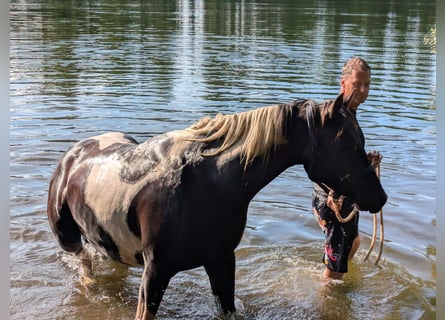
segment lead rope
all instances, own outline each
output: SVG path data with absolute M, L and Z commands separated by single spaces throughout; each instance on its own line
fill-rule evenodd
M 384 235 L 383 209 L 382 211 L 382 208 L 379 213 L 380 221 L 380 236 L 379 251 L 376 259 L 374 263 L 375 266 L 377 266 L 383 251 Z M 377 227 L 378 221 L 377 214 L 374 214 L 373 221 L 373 233 L 371 241 L 370 246 L 366 255 L 362 261 L 366 261 L 374 247 L 376 241 L 377 233 Z M 378 178 L 380 179 L 380 163 L 376 166 L 375 170 Z
M 327 204 L 330 209 L 334 212 L 337 219 L 340 223 L 344 223 L 348 222 L 359 212 L 358 208 L 354 206 L 354 207 L 347 217 L 343 218 L 340 213 L 342 206 L 343 200 L 343 196 L 338 197 L 340 198 L 335 199 L 334 194 L 334 190 L 327 186 L 328 185 L 322 184 L 328 191 L 329 189 Z M 379 249 L 377 257 L 373 265 L 377 266 L 382 254 L 384 241 L 384 231 L 383 212 L 382 208 L 379 213 L 380 221 L 380 230 Z M 373 233 L 371 241 L 370 246 L 366 255 L 362 261 L 366 261 L 374 247 L 376 241 L 377 235 L 377 227 L 378 221 L 377 214 L 373 214 Z M 380 180 L 380 163 L 378 163 L 375 168 L 376 175 Z
M 334 192 L 331 188 L 327 187 L 329 190 L 327 204 L 330 209 L 334 212 L 336 217 L 339 222 L 344 223 L 348 222 L 359 212 L 358 207 L 354 206 L 350 213 L 344 218 L 341 216 L 340 211 L 342 207 L 343 200 L 343 196 L 341 196 L 337 199 L 336 200 L 334 196 Z

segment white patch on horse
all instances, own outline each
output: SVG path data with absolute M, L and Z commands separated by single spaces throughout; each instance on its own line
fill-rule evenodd
M 142 144 L 136 146 L 133 152 L 129 151 L 124 156 L 110 155 L 105 157 L 100 155 L 95 158 L 87 159 L 81 164 L 90 166 L 90 171 L 85 188 L 85 202 L 95 212 L 97 221 L 111 237 L 117 246 L 122 261 L 131 265 L 138 265 L 134 254 L 143 250 L 141 242 L 130 230 L 127 223 L 127 214 L 134 198 L 142 188 L 152 181 L 162 182 L 162 187 L 172 190 L 180 183 L 181 171 L 185 164 L 191 161 L 196 161 L 202 158 L 190 154 L 185 154 L 191 143 L 186 141 L 179 143 L 175 140 L 167 155 L 162 153 L 162 144 L 168 142 L 166 139 L 175 139 L 175 133 L 171 133 L 160 139 L 149 140 Z M 102 148 L 117 142 L 129 143 L 119 135 L 110 134 L 104 138 L 97 138 L 100 142 Z M 135 180 L 128 181 L 122 179 L 123 169 L 126 176 L 133 171 Z M 120 141 L 112 141 L 115 136 Z M 152 155 L 155 161 L 151 157 L 147 155 Z
M 131 143 L 125 136 L 125 134 L 120 132 L 109 132 L 101 135 L 90 138 L 91 139 L 97 140 L 99 143 L 99 149 L 102 150 L 111 145 L 117 143 L 124 143 L 126 144 Z
M 142 251 L 142 243 L 130 230 L 127 223 L 127 214 L 132 200 L 144 185 L 145 180 L 141 180 L 137 183 L 129 184 L 121 181 L 120 177 L 121 163 L 111 157 L 106 161 L 102 160 L 101 162 L 95 161 L 90 163 L 92 167 L 85 186 L 85 202 L 95 212 L 97 221 L 111 237 L 119 249 L 119 254 L 123 262 L 132 265 L 138 265 L 134 253 Z

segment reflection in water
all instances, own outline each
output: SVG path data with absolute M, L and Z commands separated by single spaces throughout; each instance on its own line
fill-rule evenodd
M 98 260 L 96 266 L 100 285 L 88 291 L 78 285 L 75 263 L 59 250 L 46 221 L 46 195 L 49 178 L 60 156 L 74 141 L 106 131 L 126 131 L 141 141 L 158 133 L 186 127 L 206 114 L 237 112 L 260 106 L 302 98 L 323 100 L 337 95 L 340 72 L 343 62 L 352 55 L 362 54 L 372 65 L 372 85 L 369 99 L 358 114 L 367 142 L 367 150 L 376 149 L 383 153 L 382 180 L 390 198 L 384 209 L 386 243 L 380 268 L 373 268 L 358 257 L 344 284 L 333 288 L 326 299 L 320 299 L 320 260 L 322 236 L 310 212 L 311 184 L 302 168 L 291 168 L 266 187 L 252 202 L 246 232 L 238 251 L 237 306 L 244 319 L 312 319 L 325 317 L 331 319 L 359 319 L 375 317 L 377 313 L 383 318 L 433 319 L 435 315 L 436 246 L 435 241 L 435 56 L 422 41 L 435 23 L 435 1 L 362 1 L 358 2 L 316 1 L 157 1 L 130 3 L 121 0 L 68 2 L 32 0 L 11 0 L 11 45 L 10 75 L 11 83 L 11 218 L 10 222 L 11 256 L 11 318 L 16 319 L 129 319 L 133 318 L 141 270 L 123 268 L 107 260 Z M 160 319 L 208 319 L 216 316 L 207 279 L 201 268 L 178 275 L 173 279 L 160 312 Z M 372 225 L 372 216 L 363 212 L 360 217 L 364 252 L 368 246 Z

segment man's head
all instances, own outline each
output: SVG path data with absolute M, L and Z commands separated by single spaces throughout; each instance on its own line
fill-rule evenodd
M 340 93 L 343 93 L 345 98 L 349 98 L 352 93 L 355 88 L 356 92 L 354 99 L 350 102 L 350 106 L 354 111 L 362 103 L 367 99 L 370 87 L 371 79 L 371 69 L 367 62 L 360 57 L 353 57 L 346 62 L 343 67 L 342 75 L 340 81 L 340 87 L 341 85 Z

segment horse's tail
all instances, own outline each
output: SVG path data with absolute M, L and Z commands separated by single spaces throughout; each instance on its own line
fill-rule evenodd
M 60 246 L 66 251 L 77 254 L 82 251 L 82 235 L 78 225 L 74 219 L 71 211 L 66 200 L 65 192 L 64 191 L 66 187 L 66 178 L 67 173 L 63 172 L 61 164 L 63 163 L 63 159 L 62 159 L 52 177 L 49 186 L 47 209 L 48 220 L 51 228 L 58 241 Z

